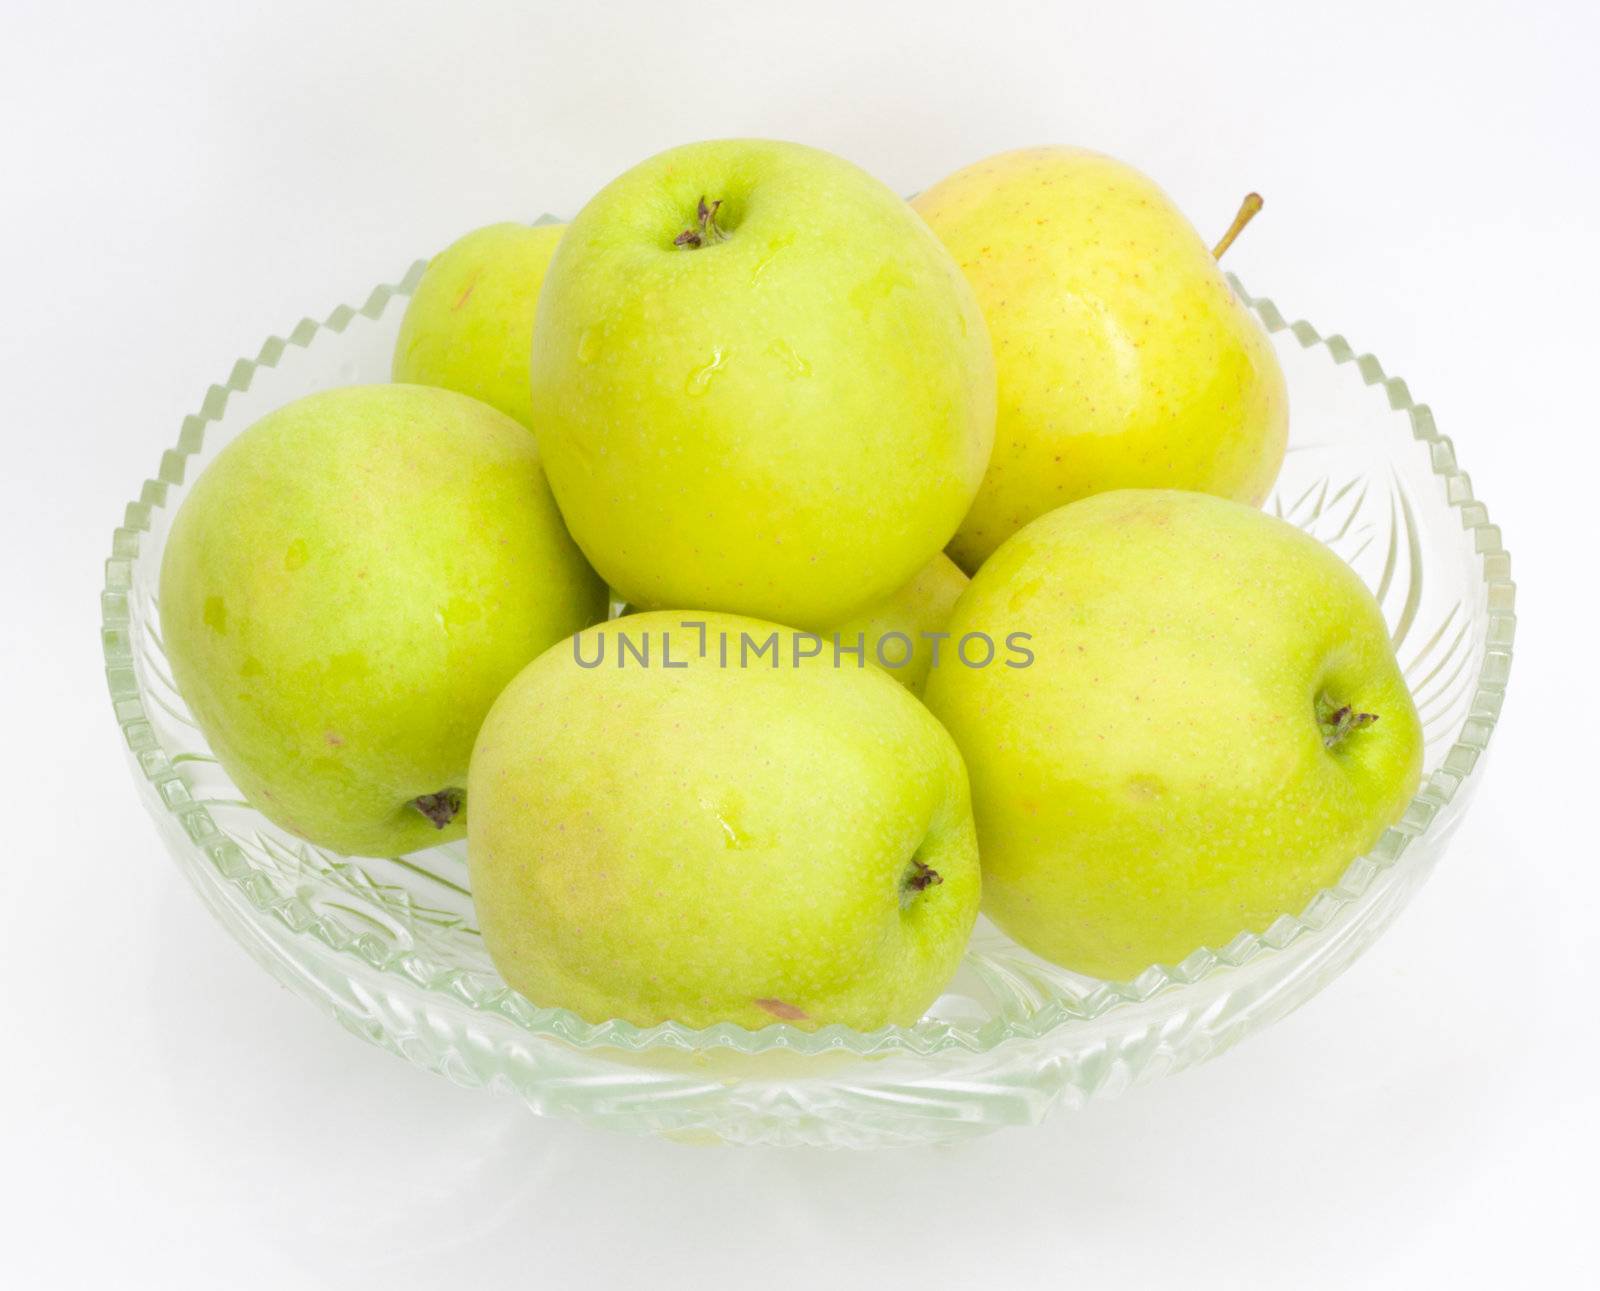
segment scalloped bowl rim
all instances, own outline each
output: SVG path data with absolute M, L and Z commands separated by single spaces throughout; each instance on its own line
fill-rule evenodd
M 1508 553 L 1456 459 L 1452 442 L 1436 430 L 1428 405 L 1414 403 L 1403 380 L 1386 375 L 1375 356 L 1357 353 L 1340 334 L 1324 337 L 1305 320 L 1288 323 L 1270 299 L 1251 297 L 1233 273 L 1225 276 L 1270 334 L 1288 330 L 1304 348 L 1325 347 L 1336 363 L 1355 362 L 1367 386 L 1383 384 L 1392 410 L 1408 413 L 1414 438 L 1429 446 L 1431 473 L 1443 482 L 1448 506 L 1458 510 L 1478 560 L 1490 615 L 1472 696 L 1456 738 L 1401 817 L 1366 855 L 1353 861 L 1338 883 L 1319 892 L 1298 916 L 1283 915 L 1261 934 L 1242 932 L 1222 949 L 1200 947 L 1176 965 L 1154 964 L 1129 981 L 1097 981 L 1079 1004 L 1053 999 L 1027 1018 L 999 1016 L 972 1028 L 927 1020 L 863 1033 L 835 1023 L 809 1032 L 781 1022 L 754 1031 L 727 1023 L 696 1029 L 672 1021 L 645 1028 L 618 1019 L 594 1024 L 565 1009 L 541 1007 L 471 969 L 432 970 L 416 953 L 391 950 L 371 934 L 351 933 L 251 866 L 200 804 L 162 789 L 179 778 L 166 757 L 148 765 L 136 755 L 158 745 L 148 719 L 126 632 L 130 619 L 125 600 L 151 512 L 165 508 L 168 489 L 182 484 L 187 460 L 201 450 L 207 425 L 222 418 L 230 394 L 246 392 L 257 369 L 275 367 L 289 346 L 307 348 L 322 331 L 343 332 L 358 315 L 377 320 L 392 300 L 411 295 L 428 261 L 418 260 L 397 283 L 379 285 L 360 306 L 340 305 L 320 323 L 304 317 L 286 337 L 270 336 L 253 359 L 238 359 L 226 383 L 209 387 L 198 411 L 184 419 L 178 443 L 163 455 L 157 479 L 149 480 L 114 534 L 102 596 L 102 645 L 114 710 L 136 766 L 194 846 L 255 910 L 334 951 L 383 971 L 400 971 L 425 993 L 505 1017 L 526 1033 L 586 1049 L 702 1051 L 720 1047 L 751 1055 L 780 1049 L 805 1054 L 843 1051 L 862 1057 L 896 1052 L 926 1055 L 957 1049 L 980 1054 L 1013 1040 L 1036 1040 L 1060 1028 L 1102 1017 L 1111 1010 L 1206 980 L 1320 932 L 1392 870 L 1411 843 L 1435 827 L 1447 828 L 1445 808 L 1477 772 L 1506 691 L 1515 625 Z

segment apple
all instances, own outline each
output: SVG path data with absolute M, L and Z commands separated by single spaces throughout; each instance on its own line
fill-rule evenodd
M 443 387 L 480 399 L 531 428 L 533 420 L 529 370 L 536 305 L 546 270 L 565 226 L 498 223 L 468 233 L 431 260 L 402 318 L 392 363 L 393 381 Z
M 877 668 L 836 667 L 831 652 L 811 653 L 815 638 L 786 627 L 716 612 L 655 612 L 614 620 L 549 649 L 519 675 L 491 709 L 477 740 L 468 785 L 470 882 L 485 943 L 505 981 L 537 1005 L 564 1007 L 593 1022 L 618 1017 L 644 1027 L 672 1019 L 696 1028 L 729 1021 L 751 1029 L 781 1021 L 809 1029 L 839 1022 L 861 1030 L 916 1021 L 958 966 L 977 910 L 980 877 L 965 771 L 952 740 L 920 703 Z
M 1005 539 L 1035 517 L 1073 500 L 1103 491 L 1131 487 L 1190 489 L 1257 504 L 1269 493 L 1285 452 L 1287 425 L 1286 383 L 1269 339 L 1229 288 L 1212 253 L 1170 199 L 1143 174 L 1111 158 L 1076 148 L 1041 147 L 1000 154 L 955 173 L 916 197 L 912 204 L 949 248 L 975 289 L 992 337 L 998 372 L 999 408 L 995 448 L 981 491 L 948 550 L 970 573 Z
M 988 337 L 971 290 L 946 250 L 899 197 L 854 166 L 830 154 L 789 143 L 735 139 L 674 148 L 631 169 L 596 195 L 573 220 L 552 260 L 539 301 L 532 366 L 535 427 L 555 495 L 577 542 L 624 601 L 646 608 L 706 607 L 815 628 L 839 622 L 899 589 L 946 544 L 969 507 L 985 469 L 994 433 L 994 372 Z
M 1072 970 L 1108 979 L 1129 979 L 1153 963 L 1176 964 L 1201 945 L 1219 949 L 1242 931 L 1262 931 L 1279 915 L 1299 912 L 1403 813 L 1420 781 L 1421 729 L 1376 601 L 1354 572 L 1326 547 L 1292 526 L 1244 504 L 1179 491 L 1113 491 L 1062 507 L 1024 527 L 989 558 L 955 608 L 949 632 L 1030 633 L 1031 666 L 935 669 L 925 699 L 956 740 L 969 768 L 983 864 L 986 913 L 1023 946 Z
M 173 521 L 160 578 L 161 629 L 173 677 L 214 754 L 248 800 L 274 822 L 321 846 L 359 855 L 397 855 L 465 834 L 462 792 L 477 726 L 502 688 L 533 656 L 606 614 L 606 590 L 568 536 L 540 468 L 533 436 L 511 418 L 467 396 L 419 385 L 347 387 L 311 395 L 268 414 L 222 450 L 195 482 Z
M 951 613 L 969 580 L 946 555 L 939 553 L 910 582 L 889 597 L 823 634 L 831 648 L 836 640 L 841 649 L 860 649 L 866 661 L 882 667 L 911 693 L 920 696 L 936 657 L 942 665 L 951 654 L 944 634 Z

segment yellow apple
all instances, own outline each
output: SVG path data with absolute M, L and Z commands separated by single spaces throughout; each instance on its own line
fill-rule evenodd
M 564 529 L 527 430 L 490 406 L 451 391 L 410 385 L 378 385 L 321 391 L 271 412 L 226 446 L 195 482 L 173 522 L 161 569 L 161 629 L 174 680 L 219 761 L 251 804 L 287 830 L 342 853 L 399 854 L 463 835 L 467 763 L 480 721 L 504 685 L 539 651 L 606 614 L 606 591 Z
M 914 694 L 921 696 L 930 670 L 937 658 L 941 666 L 955 653 L 944 634 L 951 612 L 969 580 L 948 557 L 940 553 L 909 582 L 885 600 L 823 634 L 832 650 L 835 637 L 840 650 L 860 648 L 867 662 L 878 665 Z
M 608 185 L 579 212 L 556 250 L 540 299 L 533 355 L 535 428 L 556 497 L 578 544 L 623 600 L 645 608 L 705 607 L 818 629 L 850 617 L 904 585 L 949 541 L 974 497 L 988 460 L 994 426 L 994 372 L 988 337 L 970 286 L 927 226 L 890 190 L 845 160 L 801 145 L 759 140 L 727 140 L 679 147 L 643 162 Z
M 1268 337 L 1230 290 L 1206 244 L 1167 196 L 1143 174 L 1111 158 L 1076 148 L 1041 147 L 1000 154 L 959 171 L 919 195 L 912 203 L 952 253 L 974 288 L 992 336 L 999 384 L 995 449 L 979 494 L 948 550 L 968 573 L 1022 525 L 1058 506 L 1101 491 L 1128 487 L 1179 488 L 1260 504 L 1281 467 L 1288 425 L 1285 381 Z
M 1155 961 L 1174 965 L 1202 945 L 1218 950 L 1242 931 L 1261 932 L 1280 915 L 1298 913 L 1403 812 L 1418 785 L 1422 755 L 1421 729 L 1376 601 L 1354 572 L 1316 539 L 1254 508 L 1200 494 L 1155 490 L 1108 492 L 1053 511 L 1014 534 L 980 569 L 952 615 L 950 633 L 1029 634 L 1030 667 L 938 668 L 930 677 L 925 700 L 955 738 L 969 767 L 982 858 L 986 912 L 1021 944 L 1071 969 L 1113 979 L 1131 978 Z
M 475 904 L 488 951 L 505 979 L 537 1005 L 568 1007 L 587 1019 L 758 1027 L 781 1021 L 809 1029 L 837 1022 L 862 1030 L 916 1021 L 955 972 L 978 908 L 979 870 L 965 770 L 947 733 L 920 703 L 876 668 L 839 667 L 803 633 L 746 618 L 707 612 L 647 612 L 612 621 L 548 650 L 514 680 L 488 713 L 473 753 L 469 785 L 469 863 Z
M 392 365 L 393 381 L 437 386 L 473 396 L 531 427 L 533 416 L 529 374 L 536 307 L 545 273 L 565 226 L 500 223 L 469 232 L 431 260 L 407 308 L 397 339 Z

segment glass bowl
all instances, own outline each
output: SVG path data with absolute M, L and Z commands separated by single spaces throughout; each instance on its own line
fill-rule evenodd
M 248 806 L 214 760 L 173 685 L 163 655 L 157 594 L 163 545 L 186 488 L 221 447 L 266 412 L 307 393 L 349 383 L 385 381 L 403 305 L 425 266 L 418 261 L 400 281 L 269 340 L 210 389 L 115 530 L 102 599 L 104 657 L 113 706 L 141 796 L 176 862 L 220 921 L 270 974 L 363 1038 L 464 1085 L 514 1093 L 536 1112 L 692 1140 L 861 1147 L 959 1139 L 1042 1117 L 1211 1057 L 1299 1006 L 1341 971 L 1384 930 L 1432 869 L 1462 817 L 1504 698 L 1514 626 L 1508 555 L 1431 413 L 1373 359 L 1233 286 L 1271 332 L 1288 379 L 1293 424 L 1289 452 L 1269 508 L 1324 540 L 1354 566 L 1378 595 L 1421 714 L 1426 737 L 1425 780 L 1403 818 L 1298 915 L 1118 983 L 1085 978 L 1040 961 L 981 920 L 958 976 L 918 1025 L 860 1034 L 835 1025 L 810 1034 L 780 1023 L 766 1028 L 596 1025 L 513 994 L 495 973 L 475 927 L 462 844 L 386 860 L 335 855 L 285 834 Z

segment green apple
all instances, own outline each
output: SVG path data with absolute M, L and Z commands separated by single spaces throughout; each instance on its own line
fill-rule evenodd
M 1115 980 L 1133 977 L 1154 962 L 1174 964 L 1202 945 L 1219 949 L 1242 931 L 1262 931 L 1279 915 L 1298 913 L 1403 813 L 1419 782 L 1421 730 L 1378 606 L 1356 574 L 1325 546 L 1282 521 L 1240 503 L 1177 491 L 1114 491 L 1060 508 L 1020 530 L 986 562 L 955 609 L 950 633 L 1030 634 L 1031 666 L 936 669 L 925 701 L 952 733 L 969 767 L 984 870 L 985 910 L 1025 947 L 1072 970 Z
M 533 421 L 529 371 L 536 306 L 546 271 L 565 226 L 498 223 L 468 233 L 430 261 L 403 317 L 392 362 L 392 380 L 452 389 L 486 402 L 531 428 Z
M 462 791 L 477 727 L 502 687 L 541 650 L 606 614 L 606 591 L 564 529 L 527 429 L 486 405 L 455 392 L 409 385 L 340 388 L 303 398 L 262 418 L 221 451 L 196 482 L 174 519 L 161 569 L 161 628 L 174 679 L 219 762 L 251 803 L 283 828 L 339 852 L 369 855 L 401 854 L 464 834 Z
M 1079 149 L 1047 146 L 997 155 L 958 172 L 919 195 L 912 203 L 952 252 L 975 289 L 992 335 L 998 372 L 999 404 L 995 449 L 980 493 L 948 550 L 969 573 L 1021 525 L 1067 502 L 1102 491 L 1133 487 L 1192 489 L 1259 505 L 1281 466 L 1287 434 L 1287 389 L 1270 341 L 1228 286 L 1210 250 L 1169 198 L 1143 174 L 1110 158 Z
M 505 980 L 539 1006 L 563 1006 L 594 1022 L 618 1017 L 643 1026 L 673 1019 L 694 1027 L 729 1021 L 752 1029 L 781 1020 L 808 1029 L 839 1022 L 862 1030 L 916 1021 L 955 972 L 978 908 L 979 870 L 965 771 L 951 739 L 920 703 L 876 668 L 839 667 L 806 633 L 720 612 L 655 612 L 609 622 L 547 651 L 512 682 L 485 719 L 470 765 L 469 863 L 474 901 L 487 948 Z
M 884 667 L 892 677 L 920 697 L 936 657 L 942 665 L 951 652 L 946 648 L 945 631 L 949 617 L 969 580 L 946 555 L 939 553 L 898 592 L 823 634 L 832 648 L 836 639 L 840 649 L 861 649 L 867 661 Z
M 540 298 L 532 368 L 535 425 L 554 492 L 577 542 L 625 601 L 647 608 L 706 607 L 814 628 L 839 622 L 899 589 L 945 545 L 969 507 L 987 464 L 994 430 L 994 372 L 988 337 L 973 295 L 951 257 L 904 202 L 861 170 L 827 153 L 784 142 L 734 140 L 683 146 L 651 158 L 613 181 L 581 210 L 556 251 Z

